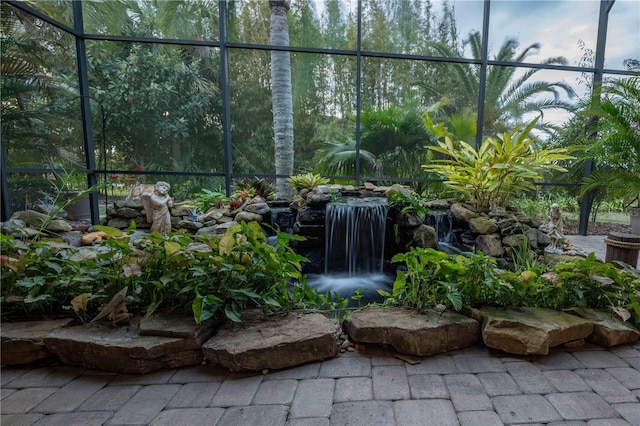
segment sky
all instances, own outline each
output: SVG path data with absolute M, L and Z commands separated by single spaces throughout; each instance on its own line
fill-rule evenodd
M 596 46 L 600 0 L 492 0 L 490 5 L 489 52 L 490 58 L 496 53 L 507 39 L 516 37 L 522 50 L 534 43 L 540 43 L 540 50 L 525 60 L 531 63 L 538 63 L 548 58 L 562 56 L 567 59 L 567 65 L 579 66 L 583 53 L 589 49 L 595 52 Z M 624 70 L 623 60 L 629 58 L 640 60 L 640 0 L 616 0 L 610 14 L 605 53 L 605 69 Z M 472 30 L 482 31 L 483 0 L 431 0 L 434 11 L 441 11 L 443 2 L 447 1 L 454 6 L 458 32 L 463 38 Z M 535 79 L 549 81 L 562 81 L 571 85 L 580 97 L 589 91 L 585 84 L 578 82 L 585 78 L 580 72 L 542 70 L 536 73 Z M 545 115 L 545 120 L 557 124 L 563 124 L 571 115 L 558 109 Z M 323 0 L 316 0 L 316 8 L 320 14 L 324 10 Z M 345 0 L 352 8 L 356 8 L 357 0 Z M 563 100 L 571 100 L 564 95 Z
M 600 4 L 599 0 L 492 0 L 491 5 L 489 36 L 489 46 L 490 58 L 497 52 L 507 38 L 518 38 L 521 50 L 534 43 L 541 44 L 539 52 L 527 58 L 527 62 L 537 63 L 551 57 L 562 56 L 568 60 L 567 65 L 578 66 L 583 53 L 579 43 L 584 43 L 584 49 L 596 50 L 599 10 Z M 640 0 L 616 0 L 610 14 L 605 53 L 605 68 L 624 71 L 623 60 L 629 58 L 640 59 Z M 465 34 L 472 30 L 481 30 L 482 0 L 452 0 L 456 11 L 456 20 L 459 32 Z M 571 85 L 579 95 L 585 95 L 587 86 L 578 83 L 582 73 L 543 70 L 536 74 L 536 79 L 548 81 L 563 81 Z M 552 111 L 545 116 L 545 120 L 557 124 L 563 124 L 570 116 L 567 112 L 559 111 Z

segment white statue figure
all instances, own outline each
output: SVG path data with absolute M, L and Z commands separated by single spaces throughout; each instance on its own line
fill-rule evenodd
M 173 205 L 173 200 L 168 194 L 171 185 L 166 182 L 159 181 L 155 185 L 153 194 L 146 192 L 140 196 L 144 206 L 148 223 L 152 223 L 151 232 L 156 231 L 165 234 L 171 230 L 171 218 L 170 209 Z
M 550 238 L 551 242 L 549 250 L 559 252 L 563 250 L 559 246 L 564 238 L 562 217 L 560 207 L 557 203 L 551 204 L 550 215 L 550 222 L 548 226 L 548 234 Z

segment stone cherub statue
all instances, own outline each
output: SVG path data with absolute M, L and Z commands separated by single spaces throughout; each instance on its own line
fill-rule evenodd
M 170 183 L 159 181 L 155 185 L 153 194 L 146 192 L 142 193 L 140 196 L 144 206 L 148 223 L 152 223 L 151 232 L 156 231 L 165 234 L 171 230 L 171 219 L 170 208 L 173 207 L 173 198 L 168 195 L 170 188 Z
M 550 214 L 550 219 L 546 231 L 550 238 L 551 242 L 549 247 L 549 251 L 558 252 L 563 252 L 561 245 L 564 238 L 563 229 L 562 215 L 560 210 L 560 206 L 556 203 L 551 205 Z
M 108 320 L 112 321 L 112 325 L 115 327 L 119 322 L 129 322 L 132 316 L 127 309 L 127 304 L 134 300 L 132 296 L 127 296 L 127 287 L 124 287 L 122 290 L 115 294 L 111 300 L 104 306 L 100 312 L 91 322 L 92 323 L 106 317 Z

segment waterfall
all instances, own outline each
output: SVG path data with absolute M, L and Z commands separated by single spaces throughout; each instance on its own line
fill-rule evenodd
M 345 201 L 330 203 L 326 207 L 325 226 L 325 274 L 340 273 L 352 277 L 360 275 L 382 272 L 384 256 L 384 247 L 387 211 L 386 198 L 365 198 L 363 199 L 349 199 Z
M 427 218 L 427 223 L 434 228 L 437 234 L 438 242 L 442 242 L 450 244 L 457 242 L 453 229 L 453 217 L 450 210 L 446 210 L 444 211 L 433 211 Z

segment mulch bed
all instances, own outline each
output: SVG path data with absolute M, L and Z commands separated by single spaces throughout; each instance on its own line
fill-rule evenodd
M 611 232 L 632 233 L 630 224 L 601 222 L 594 222 L 590 221 L 588 225 L 588 235 L 606 235 Z M 564 235 L 579 235 L 579 220 L 563 219 L 564 231 Z

